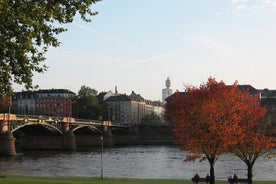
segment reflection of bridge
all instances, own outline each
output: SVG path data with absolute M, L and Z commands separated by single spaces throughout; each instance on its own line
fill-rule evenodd
M 130 126 L 113 125 L 108 121 L 98 121 L 81 119 L 77 119 L 70 117 L 56 117 L 34 116 L 26 116 L 4 113 L 6 114 L 0 114 L 0 155 L 15 155 L 15 144 L 19 144 L 19 149 L 59 149 L 74 150 L 78 146 L 87 146 L 100 145 L 101 143 L 100 137 L 103 136 L 105 145 L 112 145 L 113 143 L 112 134 L 117 133 L 126 134 L 129 130 Z

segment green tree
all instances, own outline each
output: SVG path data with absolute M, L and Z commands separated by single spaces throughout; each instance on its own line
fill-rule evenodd
M 78 118 L 93 119 L 99 119 L 99 117 L 103 111 L 103 109 L 99 102 L 97 98 L 97 94 L 98 94 L 97 90 L 91 88 L 84 85 L 83 85 L 79 91 L 78 94 L 76 102 L 77 104 L 77 116 Z
M 152 112 L 152 113 L 145 116 L 141 119 L 141 123 L 144 124 L 158 124 L 159 122 L 159 125 L 161 121 L 162 121 L 160 117 L 156 114 Z
M 34 1 L 26 0 L 1 0 L 0 3 L 0 94 L 4 94 L 9 95 L 12 91 L 12 82 L 25 86 L 26 89 L 31 89 L 34 87 L 32 81 L 33 73 L 35 72 L 42 73 L 47 70 L 47 66 L 43 65 L 45 58 L 44 56 L 50 46 L 54 47 L 58 47 L 60 43 L 56 36 L 66 30 L 63 26 L 68 23 L 73 22 L 75 15 L 80 15 L 81 19 L 90 23 L 91 19 L 87 16 L 92 16 L 98 13 L 91 10 L 91 5 L 101 0 L 85 0 L 81 1 L 69 0 L 38 0 Z

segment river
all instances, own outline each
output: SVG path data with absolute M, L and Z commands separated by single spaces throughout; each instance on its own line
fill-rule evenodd
M 177 147 L 171 146 L 129 146 L 127 147 L 122 147 L 104 148 L 103 153 L 103 177 L 110 177 L 143 178 L 169 178 L 190 179 L 198 171 L 200 176 L 204 178 L 209 169 L 208 161 L 182 162 L 188 152 L 180 151 Z M 33 175 L 56 176 L 101 176 L 101 148 L 90 148 L 80 150 L 73 152 L 47 151 L 26 151 L 19 153 L 14 157 L 0 157 L 0 174 L 14 174 Z M 240 177 L 246 177 L 246 165 L 237 158 L 230 155 L 222 155 L 217 161 L 215 165 L 215 173 L 217 179 L 225 179 L 229 176 L 235 173 Z M 261 158 L 255 163 L 253 174 L 255 180 L 276 180 L 276 158 L 269 159 Z

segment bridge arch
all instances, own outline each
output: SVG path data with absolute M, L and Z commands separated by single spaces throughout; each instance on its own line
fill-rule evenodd
M 44 136 L 59 135 L 63 135 L 63 133 L 58 129 L 56 127 L 46 123 L 35 123 L 29 122 L 31 123 L 28 123 L 21 125 L 17 127 L 12 130 L 11 131 L 15 138 L 20 138 L 18 137 L 22 134 L 24 135 L 37 136 Z
M 98 128 L 98 127 L 90 125 L 81 125 L 77 127 L 72 130 L 72 132 L 76 135 L 80 134 L 81 135 L 102 135 L 103 133 L 103 131 Z
M 129 129 L 128 128 L 116 127 L 112 127 L 110 130 L 110 131 L 112 134 L 112 135 L 116 134 L 125 135 L 129 133 Z

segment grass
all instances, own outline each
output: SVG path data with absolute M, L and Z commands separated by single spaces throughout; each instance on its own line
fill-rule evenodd
M 52 177 L 44 176 L 31 176 L 11 175 L 0 175 L 0 183 L 3 184 L 192 184 L 191 180 L 177 179 L 145 179 L 123 178 L 105 178 L 103 179 L 95 177 L 62 177 L 56 176 Z M 276 184 L 276 181 L 254 181 L 254 184 Z M 216 184 L 227 184 L 227 181 L 217 181 Z

